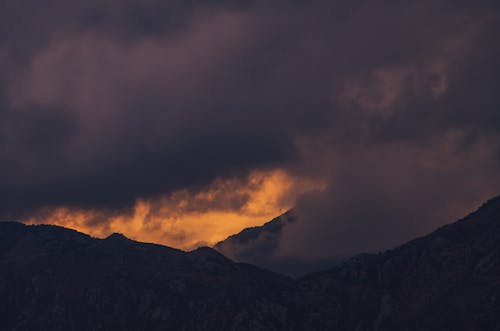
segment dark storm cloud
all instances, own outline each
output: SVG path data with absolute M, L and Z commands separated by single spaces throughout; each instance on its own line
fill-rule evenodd
M 0 4 L 0 67 L 5 73 L 0 79 L 0 215 L 16 217 L 41 207 L 62 205 L 95 208 L 116 208 L 126 206 L 139 197 L 152 197 L 186 187 L 195 191 L 222 177 L 246 176 L 252 169 L 282 168 L 302 176 L 316 176 L 329 182 L 331 188 L 319 200 L 325 213 L 304 217 L 316 219 L 297 223 L 305 237 L 299 240 L 291 229 L 284 249 L 307 246 L 321 229 L 349 227 L 344 232 L 354 238 L 360 234 L 350 227 L 366 229 L 396 229 L 395 220 L 409 219 L 403 230 L 395 230 L 387 242 L 354 247 L 347 244 L 329 245 L 327 239 L 317 241 L 318 247 L 310 252 L 332 249 L 347 252 L 384 246 L 428 227 L 420 224 L 420 218 L 433 225 L 449 206 L 483 199 L 498 188 L 500 106 L 499 45 L 496 41 L 500 27 L 497 3 L 488 1 L 417 1 L 409 3 L 354 1 L 270 2 L 256 1 L 237 4 L 233 1 L 48 1 L 42 6 L 30 0 Z M 335 201 L 342 201 L 342 209 L 327 207 Z M 351 214 L 363 203 L 365 212 Z M 411 219 L 405 216 L 419 210 Z
M 203 185 L 222 174 L 244 173 L 256 166 L 273 164 L 288 158 L 289 150 L 286 146 L 289 138 L 285 132 L 274 131 L 254 113 L 266 111 L 255 107 L 247 95 L 237 96 L 238 86 L 227 92 L 227 81 L 244 82 L 230 76 L 240 57 L 259 37 L 258 32 L 245 13 L 222 12 L 213 14 L 198 14 L 189 28 L 161 40 L 146 38 L 125 44 L 85 31 L 80 36 L 67 39 L 60 37 L 34 54 L 27 69 L 18 72 L 7 88 L 10 109 L 6 110 L 3 131 L 5 150 L 3 197 L 7 207 L 29 203 L 61 203 L 104 204 L 129 202 L 139 195 L 145 196 L 182 187 Z M 262 137 L 254 136 L 256 130 L 261 129 Z M 36 118 L 45 117 L 52 119 L 41 122 Z M 225 99 L 225 93 L 233 93 Z
M 285 227 L 276 255 L 298 257 L 313 259 L 333 257 L 342 258 L 358 253 L 373 252 L 393 247 L 417 236 L 426 234 L 438 226 L 458 220 L 477 208 L 484 202 L 498 193 L 500 178 L 497 161 L 491 161 L 490 157 L 494 152 L 494 145 L 487 141 L 476 141 L 465 149 L 454 135 L 433 141 L 427 146 L 418 146 L 412 143 L 394 143 L 381 146 L 350 146 L 349 150 L 331 152 L 322 161 L 332 163 L 330 186 L 325 192 L 305 196 L 296 208 L 298 221 Z

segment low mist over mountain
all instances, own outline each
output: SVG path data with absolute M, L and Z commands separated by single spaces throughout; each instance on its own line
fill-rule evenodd
M 294 210 L 291 210 L 260 226 L 243 229 L 240 233 L 233 235 L 218 243 L 213 247 L 218 251 L 236 261 L 254 264 L 278 272 L 295 276 L 299 275 L 303 275 L 309 272 L 318 271 L 332 266 L 341 260 L 333 258 L 327 259 L 302 259 L 299 257 L 284 256 L 280 254 L 279 249 L 280 241 L 283 235 L 284 227 L 291 223 L 295 222 L 296 215 Z
M 0 326 L 2 330 L 500 330 L 500 196 L 484 204 L 480 209 L 461 220 L 385 253 L 358 255 L 331 269 L 295 280 L 246 264 L 233 262 L 210 248 L 201 248 L 191 252 L 185 252 L 163 246 L 136 242 L 116 233 L 105 239 L 96 239 L 75 231 L 55 226 L 28 226 L 13 222 L 0 222 Z M 249 229 L 247 237 L 254 237 Z

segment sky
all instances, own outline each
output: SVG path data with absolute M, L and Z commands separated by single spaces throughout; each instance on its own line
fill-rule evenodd
M 0 2 L 0 219 L 36 223 L 49 223 L 70 227 L 102 238 L 116 231 L 134 239 L 159 243 L 185 249 L 212 244 L 249 226 L 260 225 L 294 206 L 299 220 L 286 227 L 276 254 L 309 259 L 328 258 L 384 249 L 462 217 L 486 200 L 500 193 L 500 24 L 500 6 L 497 1 L 426 0 L 416 1 L 328 1 L 124 0 L 48 1 L 19 0 Z

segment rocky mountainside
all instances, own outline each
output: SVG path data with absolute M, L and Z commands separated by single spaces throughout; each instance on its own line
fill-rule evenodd
M 500 330 L 500 196 L 489 201 L 478 210 L 458 222 L 443 227 L 428 235 L 381 254 L 365 254 L 357 256 L 330 270 L 307 276 L 292 284 L 281 296 L 286 300 L 280 305 L 287 313 L 283 321 L 286 330 Z
M 442 227 L 431 234 L 384 253 L 359 255 L 331 269 L 294 280 L 243 263 L 235 263 L 208 247 L 191 252 L 185 252 L 162 246 L 135 242 L 117 234 L 104 239 L 96 239 L 74 231 L 53 226 L 27 226 L 17 223 L 0 223 L 0 327 L 4 330 L 500 330 L 500 197 L 489 201 L 478 210 L 456 223 Z
M 229 330 L 237 327 L 239 314 L 248 304 L 288 284 L 290 279 L 249 265 L 234 263 L 213 249 L 201 248 L 188 253 L 159 245 L 141 243 L 130 240 L 119 234 L 114 234 L 105 239 L 96 239 L 69 229 L 47 225 L 31 226 L 10 222 L 0 223 L 0 330 Z
M 217 250 L 230 252 L 235 255 L 243 257 L 246 256 L 251 257 L 257 254 L 261 254 L 261 250 L 274 250 L 278 244 L 279 238 L 285 225 L 294 221 L 295 218 L 293 210 L 291 210 L 275 218 L 261 226 L 247 228 L 236 234 L 230 236 L 226 239 L 216 244 L 215 247 Z
M 279 245 L 285 227 L 289 224 L 295 222 L 296 218 L 294 210 L 292 209 L 268 222 L 261 226 L 247 228 L 238 233 L 227 238 L 213 246 L 216 250 L 235 261 L 248 263 L 280 273 L 292 276 L 301 276 L 311 272 L 322 270 L 332 266 L 338 263 L 339 259 L 326 259 L 308 260 L 290 257 L 284 257 L 279 254 Z
M 288 261 L 283 261 L 274 255 L 279 246 L 279 242 L 282 235 L 283 228 L 289 223 L 295 220 L 293 211 L 289 211 L 260 226 L 247 228 L 236 234 L 230 236 L 213 247 L 219 252 L 235 261 L 245 262 L 260 266 L 283 273 L 288 273 Z

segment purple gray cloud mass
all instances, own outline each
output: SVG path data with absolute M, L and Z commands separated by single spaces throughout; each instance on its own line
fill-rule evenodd
M 297 202 L 299 220 L 285 229 L 279 254 L 315 258 L 325 258 L 384 248 L 456 218 L 499 191 L 500 185 L 500 35 L 500 6 L 497 1 L 471 1 L 429 0 L 404 2 L 384 1 L 208 1 L 110 0 L 102 1 L 21 0 L 0 2 L 0 217 L 17 219 L 37 212 L 40 208 L 62 206 L 118 210 L 129 207 L 137 198 L 151 198 L 182 189 L 201 190 L 220 178 L 246 177 L 253 170 L 282 169 L 294 176 L 320 179 L 329 186 L 324 192 L 308 194 Z

